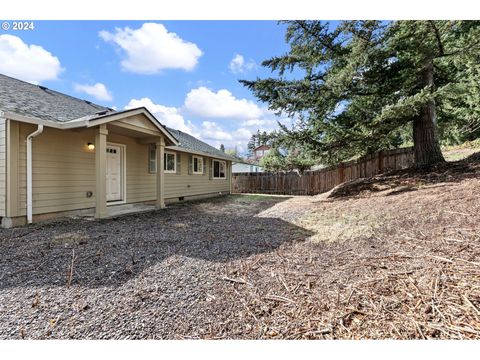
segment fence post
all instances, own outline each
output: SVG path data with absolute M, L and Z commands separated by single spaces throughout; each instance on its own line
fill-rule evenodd
M 345 164 L 343 162 L 340 164 L 339 171 L 339 182 L 340 184 L 344 182 L 345 180 Z
M 384 169 L 383 162 L 383 152 L 381 149 L 378 153 L 378 173 L 382 174 Z

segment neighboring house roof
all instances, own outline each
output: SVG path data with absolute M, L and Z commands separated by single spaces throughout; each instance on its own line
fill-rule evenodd
M 252 151 L 261 150 L 269 150 L 270 148 L 270 146 L 266 145 L 261 145 L 257 147 Z
M 142 113 L 150 119 L 167 137 L 173 145 L 168 148 L 206 155 L 212 155 L 218 158 L 230 160 L 236 159 L 186 133 L 164 126 L 144 107 L 128 110 L 118 111 L 64 94 L 47 88 L 29 83 L 0 74 L 0 110 L 11 114 L 13 119 L 20 121 L 35 123 L 41 123 L 45 125 L 61 129 L 84 127 L 89 127 L 115 120 L 120 117 Z

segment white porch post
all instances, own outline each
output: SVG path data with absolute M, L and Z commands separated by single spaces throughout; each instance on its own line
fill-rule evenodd
M 163 136 L 158 139 L 156 146 L 156 157 L 157 161 L 156 166 L 157 170 L 156 175 L 156 204 L 157 208 L 165 208 L 164 193 L 164 158 L 165 142 Z
M 95 158 L 96 190 L 95 194 L 96 202 L 95 218 L 99 219 L 108 217 L 107 205 L 106 190 L 106 148 L 108 131 L 105 124 L 103 124 L 98 127 L 98 131 L 95 138 Z

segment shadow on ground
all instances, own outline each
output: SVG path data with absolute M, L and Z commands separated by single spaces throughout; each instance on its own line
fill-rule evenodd
M 45 285 L 66 286 L 73 260 L 72 284 L 90 287 L 119 285 L 140 273 L 145 269 L 175 255 L 205 260 L 211 262 L 223 263 L 261 253 L 271 252 L 284 243 L 303 240 L 311 235 L 308 231 L 277 218 L 263 218 L 256 215 L 286 198 L 232 196 L 208 201 L 188 203 L 153 212 L 100 221 L 66 219 L 49 223 L 31 225 L 21 228 L 0 230 L 0 288 L 41 286 Z

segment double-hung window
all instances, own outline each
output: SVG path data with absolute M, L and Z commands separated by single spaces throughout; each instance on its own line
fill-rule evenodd
M 164 155 L 164 167 L 165 173 L 176 173 L 176 154 L 172 152 L 165 152 Z
M 195 174 L 203 174 L 203 159 L 202 157 L 194 156 L 192 158 L 192 173 Z
M 217 160 L 213 160 L 213 178 L 216 179 L 226 179 L 226 162 L 224 161 Z
M 164 169 L 165 173 L 176 173 L 176 154 L 173 152 L 165 152 L 164 155 Z M 148 160 L 149 166 L 149 173 L 156 173 L 157 169 L 156 162 L 157 162 L 157 158 L 156 154 L 157 154 L 155 146 L 151 146 L 149 149 L 149 156 Z
M 154 146 L 150 146 L 149 149 L 148 165 L 149 173 L 156 173 L 156 147 Z

